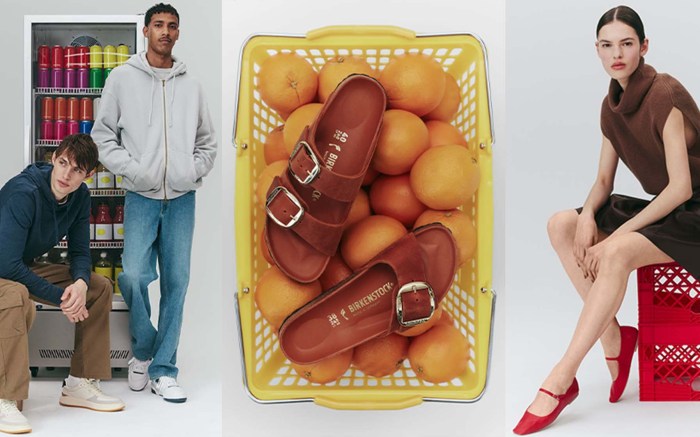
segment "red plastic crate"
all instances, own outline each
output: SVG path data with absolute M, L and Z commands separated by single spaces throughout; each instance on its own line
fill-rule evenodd
M 640 401 L 691 401 L 700 400 L 700 315 L 692 310 L 694 304 L 700 300 L 700 282 L 676 263 L 649 265 L 638 270 L 639 322 L 639 347 Z
M 676 324 L 683 323 L 700 324 L 700 313 L 692 310 L 693 305 L 697 302 L 696 311 L 700 311 L 700 282 L 686 271 L 683 267 L 676 263 L 666 263 L 647 266 L 638 269 L 639 323 L 644 324 L 672 323 Z

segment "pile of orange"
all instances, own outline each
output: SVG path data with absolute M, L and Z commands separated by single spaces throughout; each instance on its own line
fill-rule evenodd
M 476 154 L 468 145 L 463 134 L 452 124 L 463 100 L 458 82 L 431 57 L 421 54 L 403 54 L 392 57 L 380 72 L 359 56 L 335 57 L 327 60 L 318 71 L 305 58 L 293 53 L 280 53 L 269 57 L 262 63 L 257 75 L 257 88 L 264 103 L 278 114 L 285 123 L 270 130 L 264 139 L 264 156 L 267 166 L 260 174 L 255 185 L 257 206 L 264 209 L 265 194 L 273 177 L 284 171 L 287 159 L 304 127 L 313 123 L 324 102 L 340 82 L 350 74 L 364 74 L 376 78 L 387 92 L 388 104 L 371 168 L 352 207 L 338 251 L 319 280 L 311 284 L 295 284 L 272 265 L 263 275 L 255 288 L 255 301 L 264 318 L 276 329 L 286 316 L 338 282 L 411 230 L 428 223 L 439 222 L 448 227 L 457 241 L 460 265 L 469 262 L 476 252 L 477 232 L 470 215 L 461 209 L 472 201 L 481 180 Z M 326 383 L 337 380 L 352 366 L 370 376 L 380 377 L 395 373 L 407 358 L 417 377 L 435 383 L 450 381 L 466 372 L 470 351 L 467 339 L 446 310 L 440 306 L 430 320 L 407 331 L 372 340 L 351 350 L 309 366 L 292 365 L 298 374 L 316 383 Z M 269 264 L 267 249 L 263 242 L 259 247 Z

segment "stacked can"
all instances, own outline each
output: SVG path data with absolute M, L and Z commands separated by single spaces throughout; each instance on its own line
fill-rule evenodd
M 68 100 L 67 127 L 67 134 L 70 135 L 79 133 L 80 109 L 80 100 L 76 97 L 70 97 Z
M 88 97 L 83 97 L 80 101 L 80 106 L 79 113 L 80 116 L 79 133 L 90 134 L 93 124 L 93 109 L 92 100 Z
M 67 46 L 64 50 L 65 67 L 64 74 L 64 87 L 69 88 L 76 88 L 77 82 L 77 74 L 76 70 L 77 66 L 77 49 L 72 46 Z
M 90 88 L 102 88 L 104 85 L 103 58 L 102 46 L 98 45 L 94 45 L 90 47 L 90 52 L 89 61 L 90 71 L 89 84 Z
M 64 73 L 63 69 L 64 65 L 64 58 L 63 47 L 59 45 L 54 45 L 51 50 L 51 64 L 50 87 L 55 88 L 63 88 L 63 79 Z
M 54 99 L 51 97 L 44 97 L 41 102 L 41 118 L 42 120 L 40 130 L 40 138 L 44 140 L 51 140 L 55 139 L 54 132 Z
M 86 46 L 78 46 L 77 49 L 77 88 L 89 88 L 89 59 L 90 49 Z
M 50 66 L 50 50 L 48 45 L 41 45 L 38 49 L 38 66 L 37 87 L 42 88 L 49 88 Z
M 111 45 L 106 45 L 103 50 L 104 54 L 103 58 L 104 74 L 104 80 L 106 81 L 108 77 L 111 72 L 117 65 L 117 57 L 116 48 Z
M 55 103 L 55 109 L 56 121 L 54 127 L 54 139 L 59 140 L 63 140 L 67 135 L 67 101 L 65 97 L 56 97 L 54 101 Z
M 117 47 L 116 66 L 122 65 L 127 62 L 130 56 L 129 54 L 129 50 L 127 46 L 123 44 L 121 44 Z

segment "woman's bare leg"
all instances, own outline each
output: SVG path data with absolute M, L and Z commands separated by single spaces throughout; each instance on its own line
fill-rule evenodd
M 622 302 L 630 273 L 637 268 L 645 265 L 673 261 L 670 257 L 661 251 L 645 237 L 635 231 L 615 238 L 608 242 L 601 259 L 597 278 L 589 289 L 572 339 L 563 357 L 555 366 L 543 383 L 542 387 L 554 393 L 560 394 L 565 392 L 570 385 L 584 357 L 609 326 Z M 528 411 L 539 416 L 549 414 L 556 406 L 558 402 L 554 399 L 539 392 Z

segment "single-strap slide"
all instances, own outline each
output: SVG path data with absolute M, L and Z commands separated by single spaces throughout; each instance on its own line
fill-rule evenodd
M 339 84 L 326 102 L 312 125 L 305 128 L 294 150 L 290 155 L 288 168 L 282 175 L 275 177 L 267 192 L 265 236 L 272 258 L 279 269 L 292 279 L 304 283 L 312 282 L 322 274 L 329 260 L 336 252 L 350 208 L 360 189 L 363 178 L 370 165 L 376 146 L 386 105 L 386 94 L 379 82 L 366 75 L 351 75 Z
M 300 364 L 310 364 L 342 352 L 374 338 L 405 330 L 428 320 L 451 287 L 457 266 L 458 255 L 455 241 L 450 231 L 440 223 L 433 223 L 420 227 L 406 235 L 380 253 L 349 277 L 290 315 L 280 327 L 279 340 L 282 351 L 290 361 Z

